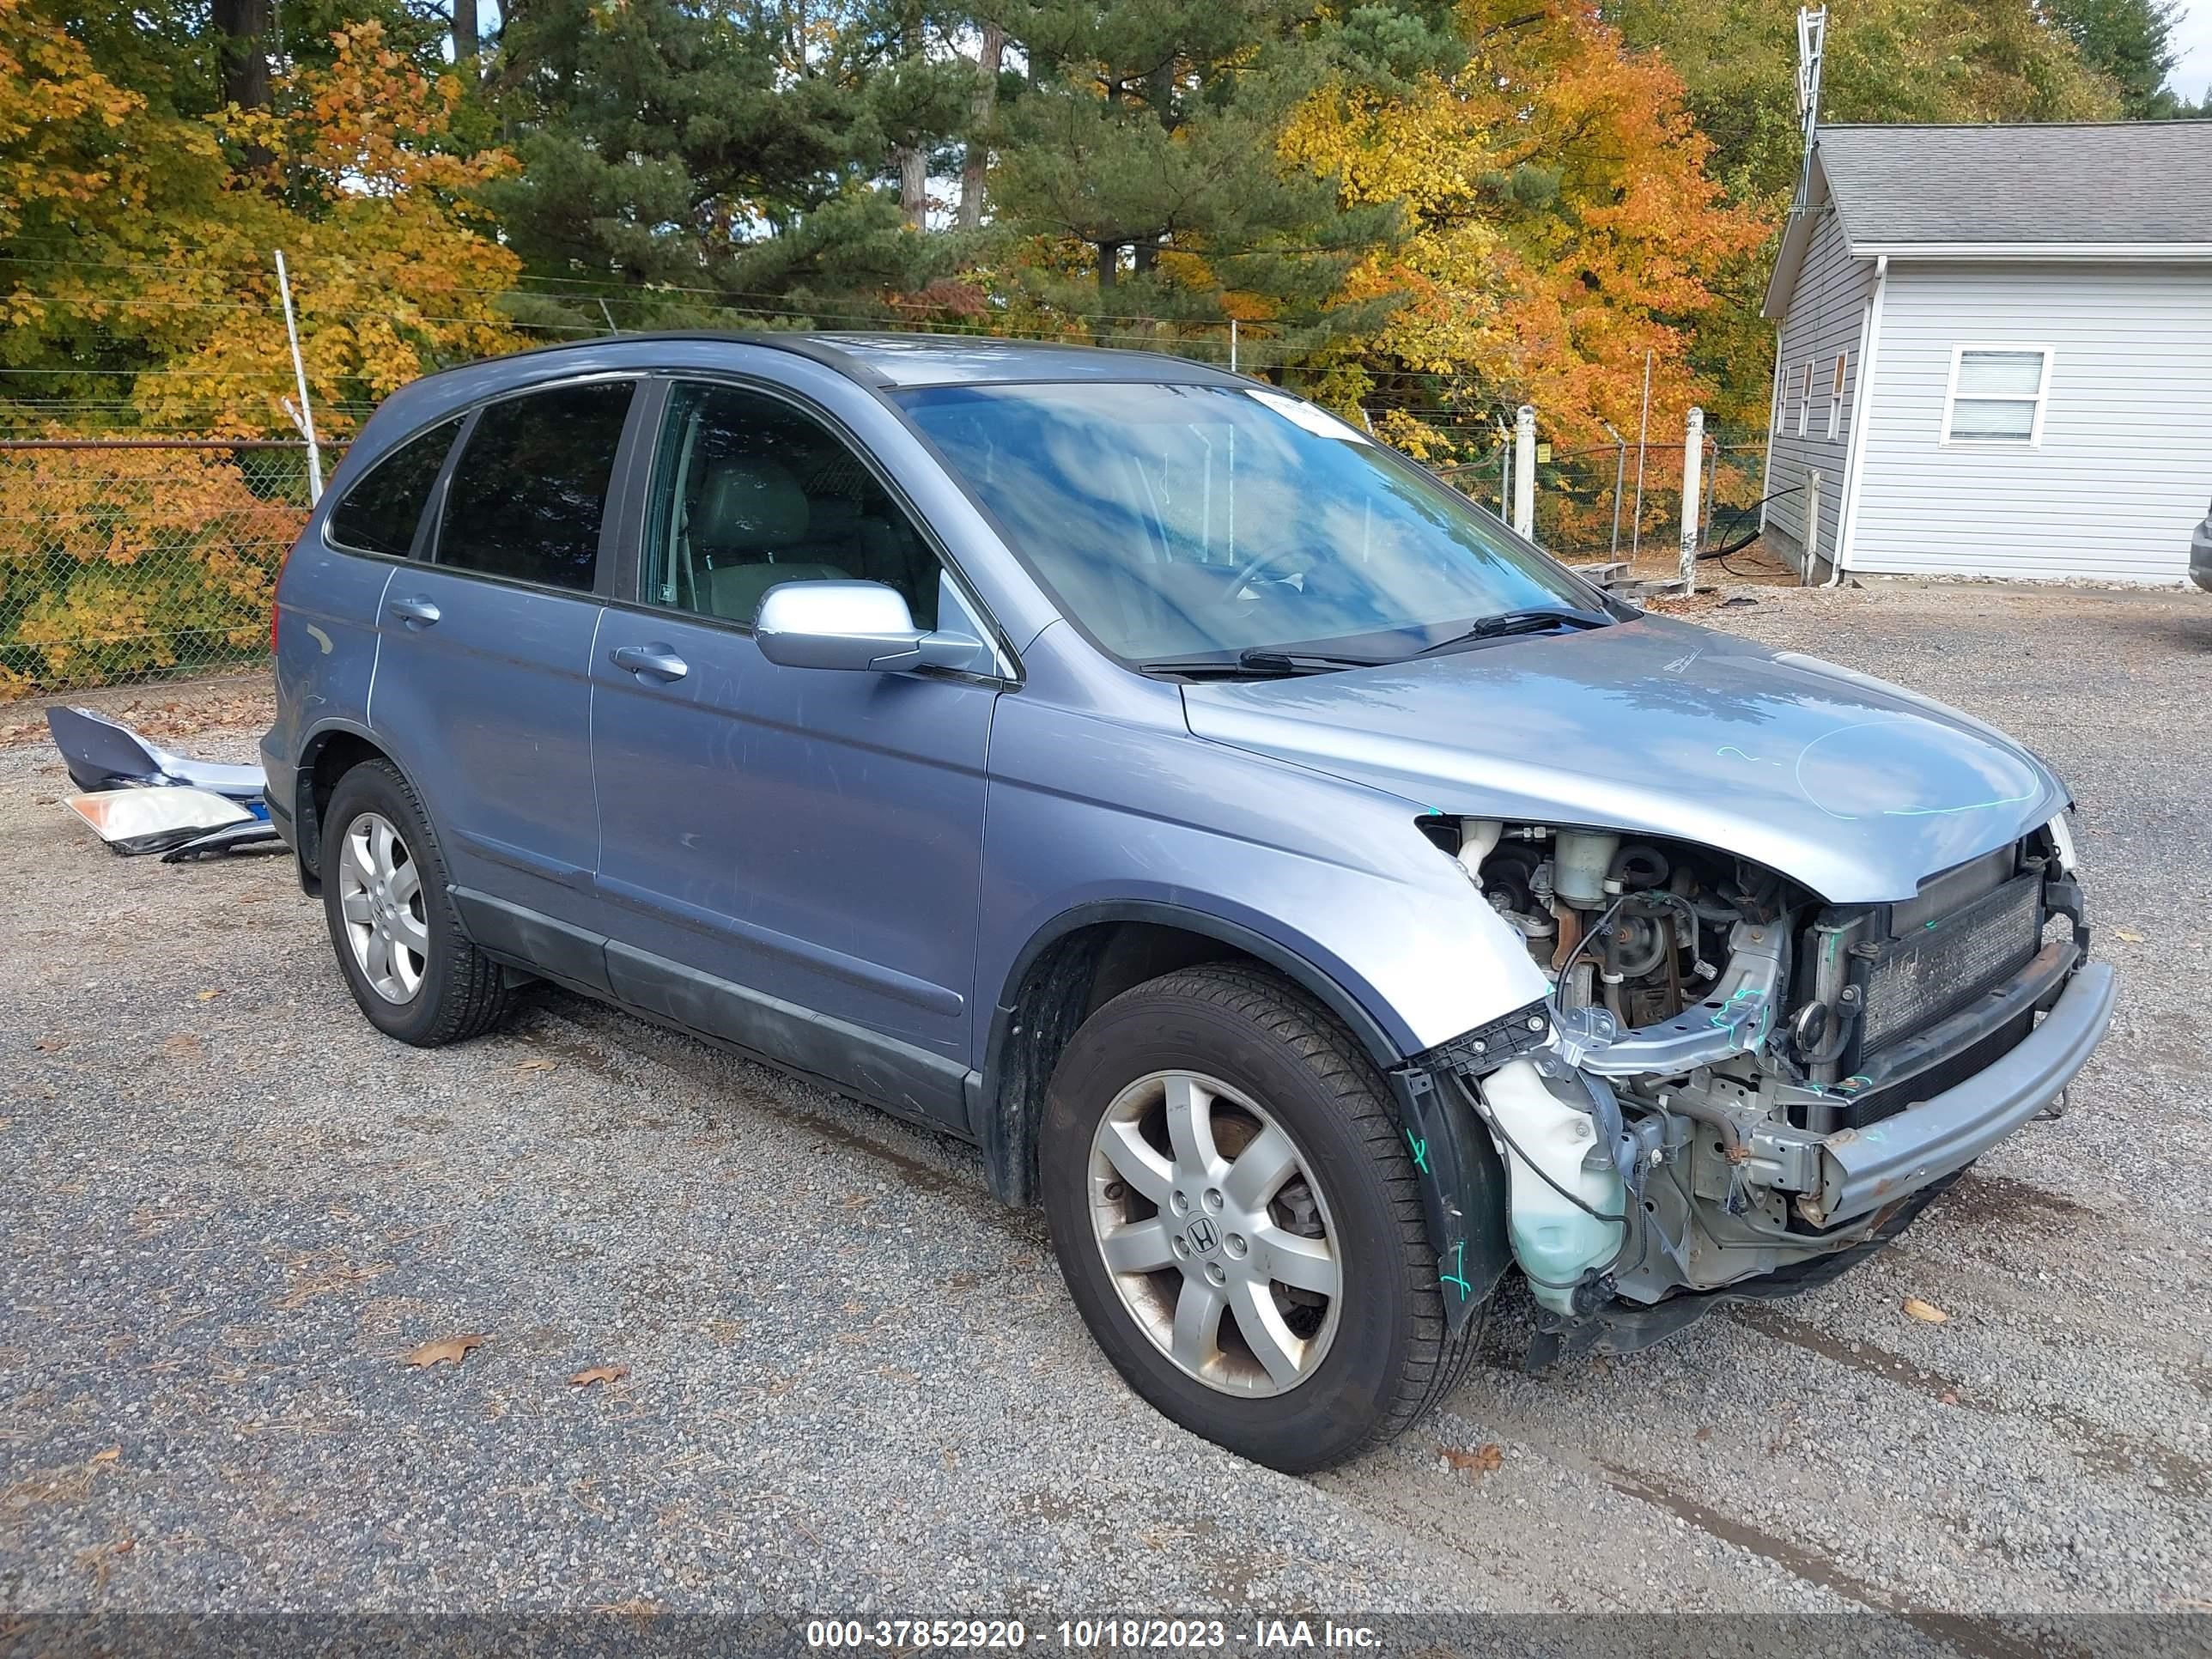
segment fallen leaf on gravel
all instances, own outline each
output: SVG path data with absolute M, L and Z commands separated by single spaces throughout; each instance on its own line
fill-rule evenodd
M 629 1373 L 628 1366 L 620 1365 L 603 1365 L 581 1370 L 570 1378 L 570 1386 L 577 1388 L 587 1388 L 595 1383 L 612 1383 L 627 1377 Z
M 1949 1314 L 1939 1308 L 1917 1297 L 1908 1297 L 1903 1299 L 1902 1310 L 1908 1316 L 1923 1322 L 1938 1324 L 1948 1321 Z
M 902 1383 L 917 1381 L 920 1374 L 911 1370 L 891 1367 L 878 1367 L 878 1375 L 886 1380 Z
M 180 1032 L 172 1036 L 164 1042 L 162 1051 L 167 1057 L 173 1059 L 187 1059 L 198 1057 L 204 1053 L 204 1046 L 198 1037 L 190 1033 Z
M 89 1461 L 92 1465 L 100 1465 L 114 1462 L 119 1459 L 121 1453 L 119 1447 L 111 1447 L 94 1454 Z
M 2116 939 L 2132 943 L 2146 943 L 2145 936 L 2139 933 L 2126 929 L 2117 928 L 2113 930 Z
M 210 988 L 203 990 L 198 993 L 196 1000 L 202 1002 L 211 1001 L 224 994 L 219 989 Z
M 65 1049 L 69 1046 L 67 1038 L 57 1037 L 40 1038 L 33 1045 L 34 1051 L 44 1053 L 56 1053 Z
M 1502 1449 L 1496 1443 L 1486 1443 L 1471 1451 L 1450 1447 L 1439 1447 L 1440 1453 L 1453 1469 L 1469 1474 L 1471 1479 L 1479 1480 L 1484 1475 L 1499 1468 L 1502 1464 Z
M 1939 1403 L 1947 1406 L 1956 1406 L 1960 1402 L 1956 1392 L 1947 1390 L 1939 1395 Z
M 482 1334 L 472 1334 L 424 1343 L 404 1356 L 405 1364 L 418 1368 L 424 1368 L 444 1364 L 460 1364 L 467 1353 L 483 1344 L 485 1338 Z
M 1709 1425 L 1698 1429 L 1693 1438 L 1701 1444 L 1708 1442 L 1712 1438 L 1713 1431 Z
M 520 1061 L 515 1069 L 520 1073 L 548 1073 L 557 1069 L 558 1061 L 541 1057 L 534 1057 Z

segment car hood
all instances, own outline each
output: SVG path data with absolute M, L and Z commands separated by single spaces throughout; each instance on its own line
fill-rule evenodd
M 1183 689 L 1188 720 L 1194 734 L 1395 793 L 1425 810 L 1450 815 L 1621 829 L 1677 838 L 1738 854 L 1788 875 L 1835 904 L 1908 899 L 1924 878 L 2017 839 L 2068 805 L 2063 785 L 2026 750 L 1972 717 L 1882 682 L 1799 654 L 1777 653 L 1732 635 L 1648 615 L 1631 623 L 1579 633 L 1517 638 L 1416 661 L 1275 681 L 1191 684 Z

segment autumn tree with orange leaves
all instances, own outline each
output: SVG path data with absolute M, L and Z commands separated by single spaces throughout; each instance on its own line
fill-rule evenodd
M 1616 33 L 1586 9 L 1559 0 L 1474 0 L 1459 11 L 1471 56 L 1456 75 L 1427 75 L 1395 97 L 1329 91 L 1308 100 L 1281 136 L 1282 153 L 1319 174 L 1334 174 L 1348 201 L 1398 203 L 1407 222 L 1405 240 L 1368 258 L 1350 279 L 1352 292 L 1400 296 L 1380 330 L 1332 349 L 1310 368 L 1310 389 L 1329 401 L 1365 408 L 1381 433 L 1419 455 L 1451 459 L 1465 447 L 1466 429 L 1438 419 L 1436 410 L 1463 410 L 1485 421 L 1525 401 L 1538 406 L 1547 433 L 1566 443 L 1603 444 L 1609 426 L 1632 432 L 1639 412 L 1646 353 L 1652 353 L 1654 429 L 1678 431 L 1686 407 L 1714 394 L 1690 366 L 1696 326 L 1716 306 L 1715 278 L 1761 242 L 1767 228 L 1759 215 L 1729 205 L 1705 169 L 1709 149 L 1684 112 L 1680 83 L 1657 56 L 1626 53 Z
M 439 363 L 511 349 L 522 341 L 500 306 L 520 267 L 474 203 L 475 191 L 513 166 L 504 154 L 457 140 L 461 86 L 392 48 L 374 21 L 339 35 L 330 63 L 298 70 L 264 108 L 190 115 L 108 73 L 74 31 L 30 0 L 0 0 L 0 364 L 10 370 L 0 409 L 19 434 L 180 431 L 233 436 L 289 435 L 289 351 L 270 259 L 280 246 L 289 258 L 311 394 L 323 435 L 342 439 L 374 401 Z M 226 451 L 17 450 L 0 459 L 0 695 L 11 685 L 141 674 L 252 650 L 264 641 L 273 572 L 305 512 L 297 482 L 279 489 Z

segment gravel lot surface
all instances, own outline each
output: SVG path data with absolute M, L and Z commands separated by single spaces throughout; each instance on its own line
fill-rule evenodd
M 487 1608 L 984 1613 L 1006 1609 L 2202 1609 L 2212 1604 L 2212 1242 L 2207 970 L 2212 968 L 2211 602 L 2205 596 L 1902 586 L 1832 594 L 1770 590 L 1698 618 L 1922 688 L 2021 733 L 2076 790 L 2100 949 L 2123 973 L 2118 1024 L 2061 1118 L 2006 1142 L 1882 1258 L 1796 1302 L 1710 1320 L 1658 1351 L 1528 1377 L 1513 1367 L 1527 1328 L 1517 1300 L 1491 1320 L 1491 1359 L 1442 1413 L 1391 1449 L 1312 1481 L 1258 1469 L 1175 1430 L 1129 1395 L 1087 1339 L 1063 1292 L 1038 1218 L 994 1206 L 972 1152 L 564 994 L 535 993 L 503 1034 L 433 1054 L 380 1039 L 348 1000 L 316 908 L 278 859 L 173 867 L 111 857 L 57 805 L 67 779 L 43 742 L 0 752 L 0 1609 Z M 256 729 L 233 722 L 191 739 L 198 753 L 249 758 Z M 418 1343 L 480 1333 L 459 1366 L 402 1364 Z M 1948 1312 L 1942 1324 L 1907 1317 L 1907 1296 Z M 580 1389 L 570 1378 L 599 1365 L 628 1374 Z

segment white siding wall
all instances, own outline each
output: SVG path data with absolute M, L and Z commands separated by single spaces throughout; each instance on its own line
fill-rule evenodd
M 1802 546 L 1806 475 L 1815 468 L 1822 473 L 1819 547 L 1822 558 L 1832 556 L 1858 374 L 1862 321 L 1874 287 L 1873 261 L 1850 258 L 1836 213 L 1824 207 L 1800 269 L 1782 329 L 1782 373 L 1779 395 L 1771 421 L 1772 455 L 1765 532 L 1792 558 Z M 1848 358 L 1835 440 L 1827 438 L 1834 359 L 1840 352 Z M 1797 437 L 1798 399 L 1792 395 L 1810 362 L 1814 379 L 1804 438 Z
M 2212 502 L 2212 265 L 1926 266 L 1891 260 L 1857 520 L 1848 567 L 1863 571 L 2170 582 L 2185 578 L 2191 531 Z M 1954 346 L 1979 343 L 2045 344 L 2052 349 L 2041 445 L 2017 449 L 1943 447 L 1945 403 Z

